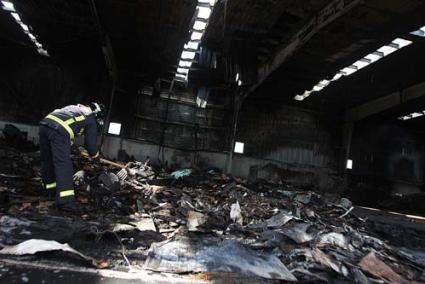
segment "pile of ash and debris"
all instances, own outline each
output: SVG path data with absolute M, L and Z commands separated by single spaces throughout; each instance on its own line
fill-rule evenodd
M 64 215 L 56 212 L 53 200 L 40 196 L 39 157 L 37 153 L 23 153 L 1 143 L 0 148 L 0 230 L 1 258 L 52 265 L 59 263 L 64 267 L 91 266 L 126 271 L 151 271 L 211 279 L 217 272 L 220 277 L 238 275 L 258 282 L 277 281 L 324 283 L 414 283 L 425 282 L 425 261 L 379 237 L 371 221 L 354 215 L 352 203 L 346 198 L 332 200 L 312 191 L 302 191 L 287 184 L 271 184 L 261 180 L 252 186 L 244 180 L 220 173 L 216 170 L 187 169 L 171 172 L 150 166 L 148 162 L 133 162 L 126 165 L 126 174 L 118 173 L 120 169 L 102 164 L 77 155 L 73 157 L 75 168 L 75 186 L 78 202 L 85 206 L 87 212 L 79 216 Z M 410 232 L 418 245 L 425 244 L 424 238 L 418 233 Z

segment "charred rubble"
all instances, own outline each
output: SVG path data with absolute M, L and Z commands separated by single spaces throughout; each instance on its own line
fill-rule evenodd
M 171 273 L 195 277 L 199 280 L 214 279 L 214 275 L 221 277 L 244 277 L 255 282 L 282 281 L 308 283 L 412 283 L 425 282 L 425 261 L 414 254 L 414 247 L 405 247 L 413 244 L 424 247 L 424 235 L 412 229 L 408 230 L 395 226 L 385 228 L 359 215 L 350 200 L 336 196 L 322 195 L 313 191 L 303 191 L 288 184 L 274 184 L 263 181 L 248 185 L 246 180 L 226 175 L 215 170 L 187 169 L 173 171 L 150 165 L 149 161 L 127 163 L 127 175 L 119 177 L 119 169 L 104 165 L 74 153 L 75 181 L 78 202 L 86 207 L 86 213 L 76 216 L 62 215 L 56 211 L 52 199 L 40 196 L 39 156 L 37 152 L 24 153 L 9 146 L 2 141 L 0 151 L 1 162 L 0 169 L 0 241 L 1 245 L 0 258 L 61 265 L 65 267 L 93 267 L 123 271 L 146 270 L 162 273 Z M 396 231 L 410 240 L 404 243 L 391 238 L 391 233 Z

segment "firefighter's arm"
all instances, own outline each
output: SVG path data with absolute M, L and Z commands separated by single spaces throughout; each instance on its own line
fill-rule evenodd
M 85 147 L 90 157 L 94 158 L 98 158 L 99 154 L 97 142 L 97 127 L 96 122 L 93 116 L 89 116 L 87 119 L 85 129 L 84 140 L 85 138 Z

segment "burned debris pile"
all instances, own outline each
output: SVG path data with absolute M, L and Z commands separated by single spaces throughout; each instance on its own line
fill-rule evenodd
M 4 247 L 0 252 L 0 257 L 32 257 L 43 262 L 43 256 L 31 255 L 38 252 L 33 249 L 15 254 L 21 244 L 42 243 L 50 253 L 56 250 L 71 252 L 84 259 L 92 259 L 98 268 L 127 269 L 185 274 L 228 273 L 257 278 L 263 281 L 278 280 L 293 282 L 316 282 L 397 283 L 412 283 L 425 282 L 425 263 L 402 248 L 392 246 L 390 242 L 380 239 L 374 228 L 374 224 L 353 214 L 353 206 L 348 199 L 330 199 L 311 191 L 303 191 L 286 184 L 272 184 L 262 180 L 251 186 L 244 180 L 226 175 L 214 170 L 185 169 L 173 172 L 157 167 L 150 166 L 149 162 L 132 162 L 120 168 L 93 161 L 75 154 L 75 186 L 78 202 L 86 207 L 86 212 L 78 216 L 62 216 L 55 211 L 53 200 L 46 197 L 40 197 L 41 186 L 38 170 L 38 153 L 22 153 L 1 143 L 0 155 L 2 162 L 0 166 L 0 242 Z M 58 258 L 44 260 L 67 262 L 66 257 Z

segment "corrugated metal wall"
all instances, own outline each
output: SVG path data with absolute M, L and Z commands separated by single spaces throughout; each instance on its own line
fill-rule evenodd
M 424 185 L 424 167 L 425 161 L 424 157 L 425 149 L 424 140 L 425 136 L 423 132 L 418 130 L 411 126 L 407 125 L 395 120 L 387 122 L 373 122 L 366 120 L 360 122 L 355 126 L 351 149 L 352 149 L 350 158 L 353 159 L 353 168 L 352 172 L 353 176 L 382 178 L 391 181 L 417 184 Z
M 199 108 L 196 104 L 196 98 L 194 94 L 173 94 L 168 99 L 168 92 L 162 92 L 159 97 L 154 97 L 149 90 L 145 89 L 138 94 L 136 115 L 134 117 L 133 130 L 131 136 L 135 139 L 147 141 L 157 144 L 188 150 L 224 151 L 228 141 L 229 126 L 228 124 L 230 111 L 223 105 L 215 105 L 209 104 L 205 109 Z
M 268 159 L 290 164 L 294 164 L 317 167 L 332 167 L 336 166 L 339 136 L 336 124 L 333 126 L 323 120 L 319 114 L 288 106 L 275 107 L 270 105 L 263 107 L 260 105 L 247 102 L 243 108 L 240 118 L 237 136 L 237 140 L 245 143 L 245 154 L 252 157 Z

